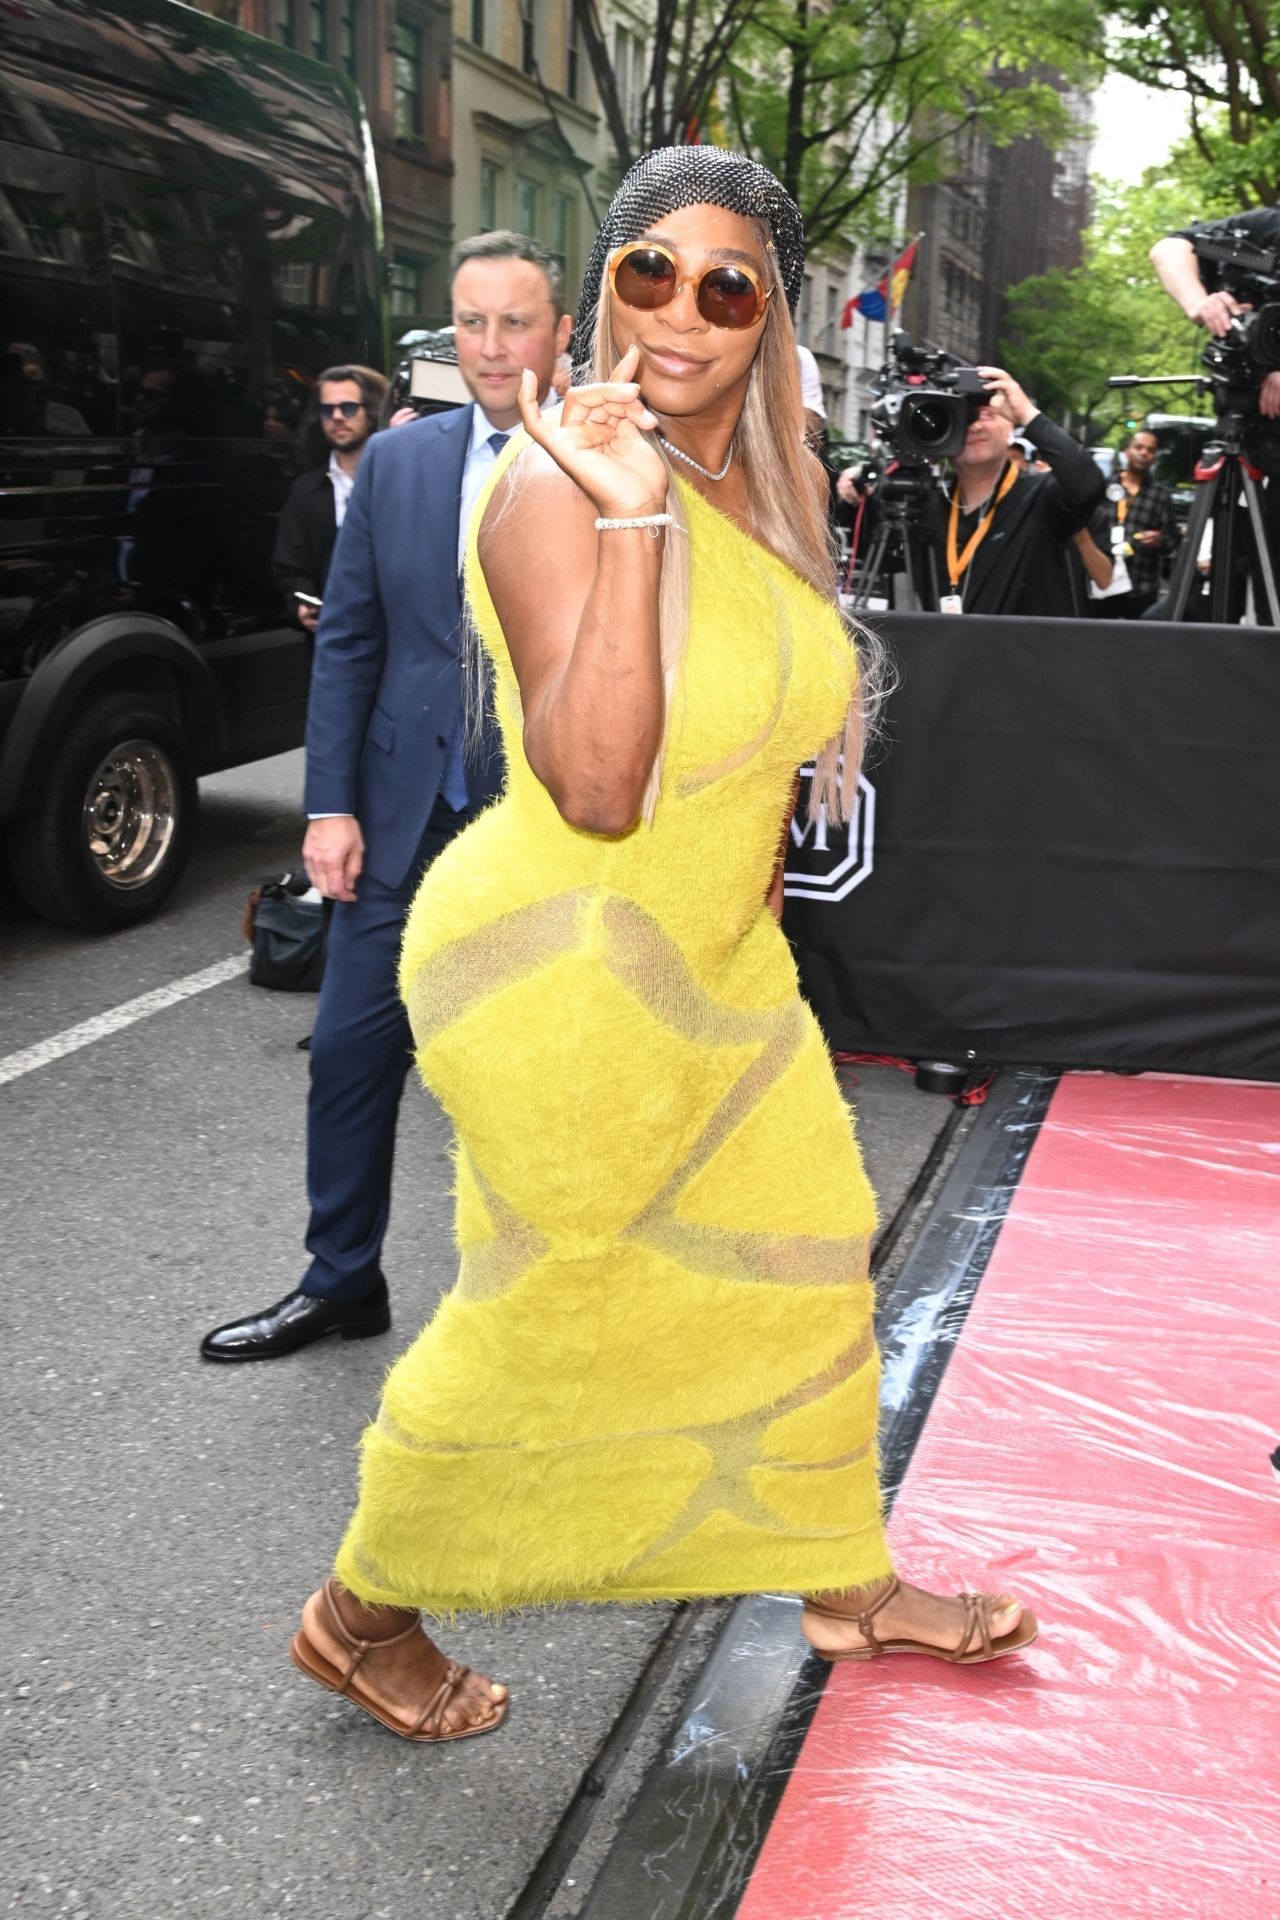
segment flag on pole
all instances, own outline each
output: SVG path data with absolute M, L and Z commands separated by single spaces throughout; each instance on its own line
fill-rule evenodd
M 875 286 L 850 299 L 843 309 L 840 324 L 842 328 L 850 328 L 855 311 L 872 321 L 883 322 L 901 307 L 920 242 L 918 236 L 888 268 Z

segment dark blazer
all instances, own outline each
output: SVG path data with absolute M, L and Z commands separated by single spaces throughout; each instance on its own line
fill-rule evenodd
M 304 473 L 295 480 L 281 512 L 272 559 L 272 572 L 277 586 L 296 612 L 291 596 L 297 589 L 322 598 L 337 536 L 333 487 L 326 465 Z
M 469 406 L 377 433 L 365 449 L 333 556 L 316 643 L 307 716 L 305 812 L 355 814 L 364 835 L 366 870 L 391 888 L 405 885 L 439 789 L 462 701 L 460 596 L 457 551 L 461 480 L 471 433 L 473 407 Z M 470 804 L 475 807 L 492 797 L 501 784 L 502 756 L 488 730 L 484 751 L 467 771 Z

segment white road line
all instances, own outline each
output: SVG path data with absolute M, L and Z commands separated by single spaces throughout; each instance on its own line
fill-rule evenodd
M 0 1058 L 0 1085 L 6 1084 L 188 998 L 245 973 L 248 964 L 247 953 L 241 952 L 82 1022 L 32 1046 Z

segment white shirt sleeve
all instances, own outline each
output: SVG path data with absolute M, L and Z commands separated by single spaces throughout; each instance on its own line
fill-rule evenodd
M 805 410 L 815 413 L 826 421 L 827 415 L 818 366 L 815 357 L 809 348 L 797 343 L 796 350 L 799 368 L 802 403 Z

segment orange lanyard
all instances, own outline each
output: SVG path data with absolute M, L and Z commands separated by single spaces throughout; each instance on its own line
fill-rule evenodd
M 1123 527 L 1126 522 L 1131 503 L 1140 489 L 1129 490 L 1123 481 L 1120 482 L 1124 490 L 1123 499 L 1116 503 L 1116 519 L 1118 524 Z
M 953 591 L 958 589 L 961 577 L 967 572 L 978 549 L 990 528 L 997 508 L 1020 475 L 1016 466 L 1010 464 L 990 505 L 966 543 L 962 552 L 957 553 L 957 539 L 960 514 L 958 482 L 951 497 L 946 549 L 948 572 Z

